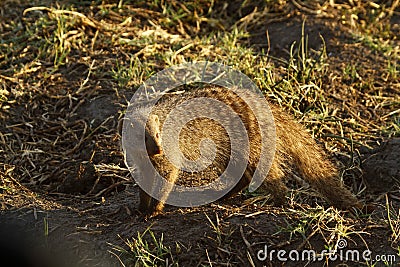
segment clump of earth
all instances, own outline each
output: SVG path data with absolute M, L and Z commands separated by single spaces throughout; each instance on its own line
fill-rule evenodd
M 366 181 L 367 186 L 370 191 L 380 193 L 392 191 L 395 188 L 400 185 L 400 138 L 395 138 L 384 142 L 378 147 L 367 152 L 362 163 L 363 175 L 365 183 Z

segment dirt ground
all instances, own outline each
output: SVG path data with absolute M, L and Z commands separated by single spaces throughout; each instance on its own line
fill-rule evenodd
M 31 1 L 4 0 L 0 4 L 0 260 L 8 266 L 361 266 L 398 266 L 400 262 L 400 97 L 399 51 L 400 21 L 398 1 L 308 1 L 234 1 L 230 3 L 201 1 L 182 3 L 174 1 L 148 2 L 136 1 Z M 362 211 L 338 211 L 330 206 L 311 189 L 289 181 L 292 188 L 286 208 L 270 206 L 265 197 L 245 192 L 232 199 L 194 208 L 167 207 L 163 215 L 146 219 L 138 212 L 138 190 L 123 161 L 118 124 L 135 89 L 152 74 L 183 59 L 221 61 L 237 66 L 255 80 L 258 74 L 246 69 L 247 64 L 268 64 L 275 78 L 272 85 L 259 84 L 271 101 L 279 104 L 307 127 L 320 144 L 324 146 L 341 168 L 344 182 L 368 208 Z M 277 256 L 261 261 L 256 258 L 267 246 L 269 250 L 315 250 L 334 249 L 343 239 L 347 242 L 342 251 L 371 251 L 373 259 L 387 256 L 388 261 L 367 262 L 363 260 L 330 260 L 324 255 L 320 261 L 279 260 Z M 311 71 L 305 76 L 306 68 L 292 71 L 287 63 L 300 48 L 303 24 L 310 58 L 325 54 L 320 70 L 304 61 Z M 285 85 L 286 80 L 298 82 L 292 88 L 310 85 L 320 88 L 313 94 L 303 96 Z M 230 37 L 222 34 L 242 30 L 244 36 Z M 243 47 L 251 50 L 251 56 L 244 55 Z M 230 46 L 218 42 L 225 38 Z M 75 12 L 56 13 L 61 10 Z

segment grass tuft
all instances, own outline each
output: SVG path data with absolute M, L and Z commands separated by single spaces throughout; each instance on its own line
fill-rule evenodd
M 110 253 L 117 257 L 120 262 L 123 266 L 141 266 L 145 267 L 156 266 L 178 266 L 171 252 L 171 248 L 164 245 L 163 242 L 163 233 L 160 238 L 156 238 L 155 234 L 151 231 L 149 226 L 143 233 L 138 233 L 137 237 L 131 240 L 127 240 L 123 243 L 129 248 L 127 250 L 119 246 L 114 245 L 110 244 L 111 248 Z

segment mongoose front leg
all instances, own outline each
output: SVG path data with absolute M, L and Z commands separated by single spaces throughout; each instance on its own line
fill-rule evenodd
M 168 198 L 169 195 L 172 190 L 175 183 L 178 177 L 179 171 L 177 168 L 173 167 L 164 177 L 170 184 L 163 188 L 160 188 L 156 190 L 161 190 L 161 196 L 160 200 L 154 199 L 155 198 L 152 199 L 151 208 L 150 210 L 153 215 L 159 214 L 163 211 L 165 203 Z
M 152 197 L 146 193 L 143 189 L 140 188 L 139 194 L 140 200 L 139 207 L 139 211 L 143 213 L 147 213 L 150 209 L 152 201 Z
M 179 174 L 179 170 L 169 162 L 167 158 L 163 156 L 158 156 L 151 159 L 154 166 L 158 171 L 160 175 L 170 183 L 163 187 L 153 178 L 154 181 L 152 182 L 151 189 L 152 195 L 156 195 L 160 196 L 159 200 L 154 198 L 141 189 L 140 190 L 140 198 L 139 209 L 143 214 L 148 215 L 156 215 L 162 212 L 166 201 L 177 179 Z

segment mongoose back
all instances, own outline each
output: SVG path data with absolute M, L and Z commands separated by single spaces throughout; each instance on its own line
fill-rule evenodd
M 149 156 L 151 162 L 160 175 L 172 183 L 195 186 L 213 181 L 224 171 L 230 159 L 231 148 L 228 134 L 220 124 L 212 119 L 200 118 L 189 121 L 178 134 L 179 138 L 179 149 L 185 157 L 191 160 L 195 160 L 200 157 L 201 140 L 208 138 L 214 142 L 217 151 L 213 162 L 205 169 L 196 173 L 189 173 L 179 169 L 169 161 L 163 152 L 162 146 L 161 131 L 167 115 L 179 104 L 189 99 L 204 97 L 218 100 L 224 103 L 235 111 L 242 121 L 247 131 L 249 143 L 249 155 L 246 170 L 237 184 L 222 199 L 229 198 L 247 187 L 250 183 L 258 163 L 261 151 L 261 136 L 256 117 L 245 101 L 232 91 L 220 87 L 209 86 L 178 94 L 170 94 L 165 97 L 154 106 L 148 119 L 141 118 L 139 109 L 137 123 L 145 123 L 145 139 L 146 149 L 143 153 Z M 361 207 L 360 203 L 350 191 L 344 187 L 339 178 L 337 169 L 324 152 L 307 132 L 303 126 L 296 122 L 279 107 L 270 104 L 275 123 L 277 137 L 275 154 L 269 172 L 265 174 L 262 188 L 273 197 L 274 204 L 281 205 L 285 203 L 285 196 L 288 190 L 284 182 L 285 176 L 293 172 L 297 172 L 332 205 L 341 209 L 347 209 L 353 207 Z M 139 210 L 145 214 L 156 214 L 161 212 L 172 188 L 164 188 L 161 199 L 157 201 L 140 188 L 140 199 Z M 140 162 L 138 167 L 140 171 Z

